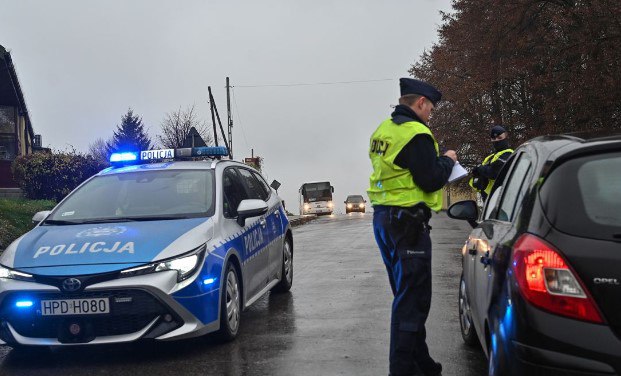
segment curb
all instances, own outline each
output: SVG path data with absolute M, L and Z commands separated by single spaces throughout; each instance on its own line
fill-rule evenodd
M 317 216 L 315 215 L 303 215 L 301 216 L 291 216 L 290 215 L 289 220 L 291 227 L 296 227 L 304 224 L 317 218 Z

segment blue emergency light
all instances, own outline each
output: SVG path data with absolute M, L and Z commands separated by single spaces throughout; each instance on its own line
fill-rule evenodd
M 27 300 L 20 300 L 15 303 L 15 306 L 19 308 L 28 308 L 33 306 L 33 301 Z
M 217 279 L 218 278 L 208 278 L 203 280 L 204 285 L 210 285 L 214 283 Z
M 116 163 L 129 162 L 136 161 L 138 158 L 138 154 L 134 152 L 121 152 L 119 153 L 112 153 L 110 156 L 110 162 L 112 163 Z

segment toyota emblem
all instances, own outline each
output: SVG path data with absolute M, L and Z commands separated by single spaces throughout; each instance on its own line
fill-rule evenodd
M 69 292 L 73 292 L 77 291 L 81 288 L 81 284 L 82 284 L 80 280 L 76 278 L 66 278 L 62 283 L 63 290 Z

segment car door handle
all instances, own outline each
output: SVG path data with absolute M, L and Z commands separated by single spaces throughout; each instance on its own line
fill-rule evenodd
M 280 211 L 278 210 L 277 209 L 274 213 L 276 217 L 279 217 L 280 215 Z
M 491 265 L 492 261 L 490 257 L 489 256 L 489 251 L 487 251 L 484 256 L 481 256 L 480 261 L 484 266 L 485 267 Z
M 266 227 L 267 222 L 266 222 L 265 218 L 261 218 L 259 222 L 259 223 L 262 227 Z

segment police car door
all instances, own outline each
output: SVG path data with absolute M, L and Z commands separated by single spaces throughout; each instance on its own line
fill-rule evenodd
M 507 271 L 498 256 L 510 254 L 510 252 L 503 252 L 502 247 L 506 247 L 506 242 L 515 235 L 515 224 L 516 214 L 524 194 L 524 189 L 529 173 L 532 169 L 530 160 L 524 152 L 514 157 L 513 162 L 507 171 L 508 179 L 503 179 L 502 187 L 495 190 L 494 195 L 501 188 L 499 203 L 492 208 L 488 219 L 484 220 L 480 225 L 481 229 L 481 247 L 478 251 L 479 259 L 474 265 L 476 282 L 476 304 L 478 312 L 479 325 L 482 329 L 488 315 L 493 289 L 499 277 Z
M 283 232 L 283 226 L 280 209 L 282 205 L 278 196 L 270 187 L 261 175 L 253 171 L 253 175 L 257 178 L 262 196 L 267 203 L 268 207 L 268 211 L 266 219 L 268 230 L 269 246 L 268 269 L 268 283 L 274 280 L 279 279 L 282 268 L 284 239 L 282 238 Z
M 267 192 L 264 191 L 258 179 L 251 170 L 243 168 L 237 168 L 240 175 L 241 179 L 245 186 L 250 199 L 256 199 L 266 201 L 268 208 L 267 213 L 255 218 L 249 218 L 247 223 L 252 223 L 251 231 L 253 244 L 248 245 L 246 242 L 246 249 L 250 249 L 253 257 L 259 259 L 264 268 L 262 272 L 262 281 L 260 285 L 259 291 L 268 284 L 268 272 L 270 248 L 274 239 L 273 232 L 268 220 L 268 216 L 273 216 L 273 207 L 267 200 Z M 252 298 L 252 294 L 247 297 Z
M 243 180 L 235 167 L 227 167 L 223 173 L 222 185 L 223 193 L 224 217 L 223 232 L 222 236 L 226 239 L 237 236 L 242 237 L 237 250 L 242 260 L 242 273 L 241 277 L 243 281 L 244 291 L 244 297 L 243 301 L 246 302 L 264 288 L 267 275 L 267 255 L 264 251 L 265 241 L 263 230 L 259 223 L 259 217 L 250 218 L 246 219 L 245 226 L 241 227 L 236 221 L 237 215 L 237 209 L 241 201 L 251 198 L 243 182 Z

